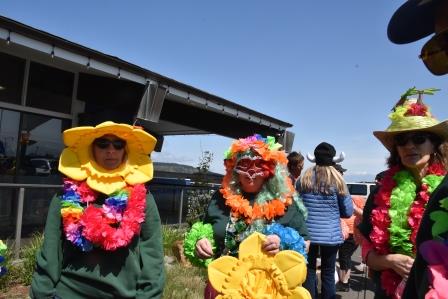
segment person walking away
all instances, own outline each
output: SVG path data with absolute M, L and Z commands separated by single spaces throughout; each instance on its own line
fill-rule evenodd
M 335 271 L 336 257 L 339 246 L 343 243 L 343 238 L 340 223 L 340 218 L 349 218 L 353 213 L 353 207 L 350 195 L 348 189 L 342 176 L 334 167 L 336 163 L 341 162 L 344 158 L 343 152 L 337 158 L 335 149 L 330 143 L 322 142 L 314 149 L 314 156 L 308 154 L 307 159 L 316 164 L 305 171 L 300 180 L 299 189 L 299 193 L 308 211 L 308 217 L 306 222 L 311 241 L 308 257 L 308 271 L 306 280 L 304 286 L 310 293 L 313 299 L 318 297 L 316 273 L 316 264 L 317 256 L 320 250 L 321 262 L 321 279 L 322 283 L 321 294 L 321 299 L 336 298 L 335 279 Z

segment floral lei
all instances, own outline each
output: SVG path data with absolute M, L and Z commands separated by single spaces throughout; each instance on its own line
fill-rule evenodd
M 422 180 L 422 184 L 418 193 L 414 179 L 410 172 L 396 167 L 389 169 L 381 183 L 380 189 L 373 199 L 376 206 L 372 211 L 371 216 L 372 230 L 370 234 L 370 238 L 376 251 L 380 254 L 398 253 L 410 256 L 415 256 L 416 246 L 415 248 L 416 236 L 424 210 L 431 194 L 435 190 L 442 180 L 446 172 L 444 168 L 441 164 L 436 163 L 429 166 L 427 174 Z M 393 295 L 402 278 L 390 268 L 381 272 L 381 285 L 388 295 Z
M 272 162 L 273 167 L 268 170 L 270 176 L 275 176 L 275 164 L 283 165 L 286 169 L 287 160 L 284 152 L 278 149 L 282 146 L 275 142 L 274 138 L 269 136 L 266 138 L 256 134 L 243 139 L 239 139 L 232 143 L 231 147 L 225 154 L 226 175 L 224 177 L 220 191 L 223 195 L 226 205 L 230 207 L 232 216 L 238 218 L 243 218 L 249 224 L 258 219 L 264 219 L 271 220 L 278 216 L 284 215 L 286 209 L 293 201 L 293 197 L 295 190 L 289 179 L 285 179 L 285 187 L 280 193 L 279 198 L 271 198 L 263 201 L 263 203 L 255 203 L 252 207 L 249 201 L 241 194 L 236 192 L 232 186 L 233 175 L 233 170 L 237 162 L 238 158 L 255 154 L 260 156 L 263 160 Z M 287 172 L 278 175 L 287 176 Z
M 69 179 L 64 179 L 64 191 L 61 197 L 61 213 L 64 233 L 67 239 L 77 247 L 86 252 L 92 250 L 94 246 L 110 251 L 127 246 L 135 235 L 140 233 L 140 224 L 144 222 L 146 202 L 146 187 L 142 184 L 138 184 L 134 186 L 128 186 L 110 195 L 104 202 L 101 208 L 91 204 L 96 200 L 98 193 L 90 188 L 85 181 L 77 181 Z
M 291 205 L 292 201 L 292 196 L 287 196 L 285 202 L 278 199 L 273 199 L 262 204 L 255 203 L 251 206 L 250 202 L 240 194 L 235 194 L 225 187 L 225 183 L 223 183 L 223 189 L 221 189 L 222 194 L 225 199 L 225 204 L 231 208 L 231 212 L 233 217 L 240 218 L 244 218 L 246 223 L 250 224 L 257 219 L 263 219 L 271 220 L 278 216 L 284 215 L 286 210 L 287 206 Z

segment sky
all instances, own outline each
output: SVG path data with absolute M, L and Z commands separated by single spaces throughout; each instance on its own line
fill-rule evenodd
M 405 0 L 346 0 L 342 1 L 300 0 L 267 1 L 263 0 L 184 0 L 98 1 L 0 0 L 0 14 L 39 29 L 91 48 L 117 57 L 173 79 L 195 87 L 293 125 L 289 130 L 295 134 L 293 149 L 304 154 L 313 153 L 315 147 L 322 141 L 330 142 L 338 152 L 342 151 L 347 155 L 341 165 L 349 170 L 344 174 L 347 181 L 372 180 L 376 174 L 384 169 L 388 152 L 373 135 L 373 131 L 386 129 L 389 124 L 388 114 L 401 95 L 409 88 L 415 86 L 420 89 L 433 87 L 442 89 L 435 96 L 425 96 L 425 101 L 439 120 L 448 119 L 448 97 L 447 76 L 437 77 L 428 72 L 418 57 L 421 47 L 428 38 L 407 45 L 395 45 L 387 39 L 386 31 L 390 16 Z M 209 151 L 214 154 L 211 171 L 223 173 L 223 153 L 231 145 L 231 139 L 215 135 L 165 137 L 162 152 L 151 155 L 154 161 L 178 163 L 197 166 L 202 152 Z M 312 163 L 306 162 L 304 167 L 311 167 Z

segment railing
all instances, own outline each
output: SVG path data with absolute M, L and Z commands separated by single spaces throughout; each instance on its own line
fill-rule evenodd
M 174 190 L 174 194 L 165 195 L 166 197 L 170 197 L 171 202 L 178 206 L 177 217 L 177 224 L 180 225 L 184 223 L 183 218 L 184 210 L 185 194 L 188 190 L 197 189 L 211 189 L 216 190 L 219 188 L 219 184 L 196 185 L 187 179 L 155 178 L 149 183 L 149 189 L 155 196 L 160 212 L 161 210 L 160 206 L 164 203 L 163 198 L 159 200 L 157 198 L 157 193 L 159 192 L 163 193 L 163 190 Z M 18 190 L 17 201 L 16 220 L 14 250 L 15 259 L 19 257 L 22 236 L 24 209 L 25 196 L 26 190 L 33 189 L 61 189 L 63 185 L 47 184 L 34 184 L 12 183 L 0 183 L 0 190 L 5 188 Z M 160 216 L 168 216 L 163 214 L 163 208 Z M 179 190 L 178 196 L 176 195 Z
M 33 184 L 26 184 L 4 183 L 0 183 L 0 188 L 12 188 L 19 189 L 16 219 L 15 241 L 14 252 L 15 258 L 18 258 L 21 244 L 22 223 L 23 217 L 23 212 L 25 193 L 25 188 L 61 188 L 61 185 L 55 185 Z

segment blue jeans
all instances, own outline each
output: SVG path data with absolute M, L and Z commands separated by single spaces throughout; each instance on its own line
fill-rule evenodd
M 310 293 L 312 298 L 316 299 L 318 294 L 317 286 L 316 269 L 316 260 L 320 249 L 321 267 L 321 283 L 322 281 L 321 299 L 332 299 L 336 298 L 335 279 L 334 279 L 336 256 L 338 251 L 339 245 L 319 245 L 311 243 L 310 248 L 308 255 L 307 276 L 305 283 L 303 285 Z

